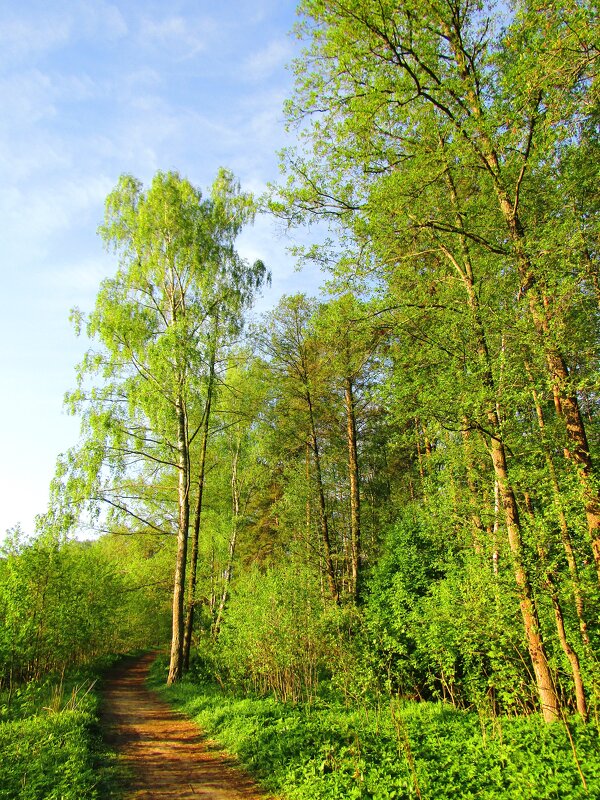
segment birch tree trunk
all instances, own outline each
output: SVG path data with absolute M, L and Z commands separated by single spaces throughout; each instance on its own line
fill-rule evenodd
M 223 578 L 223 585 L 219 604 L 213 627 L 212 635 L 215 640 L 218 637 L 225 607 L 228 597 L 233 571 L 233 565 L 237 540 L 238 528 L 240 512 L 240 496 L 237 471 L 241 442 L 238 438 L 233 456 L 232 463 L 231 485 L 232 499 L 232 529 L 228 549 L 228 555 L 227 562 Z
M 195 610 L 195 595 L 197 580 L 197 570 L 200 529 L 206 468 L 206 458 L 214 381 L 216 354 L 216 338 L 211 353 L 207 396 L 202 423 L 202 433 L 197 494 L 189 571 L 189 580 L 187 598 L 187 609 L 184 634 L 183 655 L 183 670 L 187 671 L 189 666 Z M 215 326 L 215 338 L 217 325 L 216 321 Z
M 356 603 L 360 593 L 360 559 L 361 537 L 360 512 L 360 493 L 355 406 L 352 378 L 346 376 L 344 389 L 345 393 L 346 422 L 348 455 L 348 466 L 350 493 L 350 525 L 351 539 L 350 543 L 351 555 L 351 576 L 350 593 Z
M 176 401 L 176 410 L 178 430 L 178 504 L 179 519 L 176 563 L 174 579 L 172 629 L 172 634 L 170 662 L 167 684 L 172 684 L 181 678 L 183 670 L 184 603 L 189 519 L 189 456 L 187 436 L 187 424 L 184 401 L 180 396 Z

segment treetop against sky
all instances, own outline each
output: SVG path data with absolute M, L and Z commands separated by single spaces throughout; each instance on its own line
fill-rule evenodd
M 277 175 L 277 150 L 285 144 L 282 104 L 291 91 L 292 75 L 286 68 L 299 47 L 290 31 L 294 23 L 296 0 L 232 0 L 224 5 L 183 0 L 169 4 L 136 0 L 25 1 L 0 3 L 0 92 L 3 110 L 0 123 L 0 230 L 3 295 L 0 364 L 4 388 L 1 397 L 0 535 L 19 521 L 31 533 L 34 515 L 44 511 L 56 456 L 77 441 L 79 422 L 63 412 L 63 394 L 75 385 L 74 369 L 88 343 L 75 338 L 68 320 L 73 305 L 89 311 L 102 278 L 115 272 L 116 259 L 104 251 L 96 230 L 102 219 L 104 200 L 124 171 L 148 184 L 155 171 L 176 169 L 205 192 L 220 165 L 232 169 L 246 191 L 261 192 Z M 264 216 L 242 234 L 238 249 L 250 261 L 261 257 L 272 271 L 273 283 L 258 309 L 268 307 L 280 294 L 320 283 L 318 277 L 297 276 L 286 250 L 288 243 Z

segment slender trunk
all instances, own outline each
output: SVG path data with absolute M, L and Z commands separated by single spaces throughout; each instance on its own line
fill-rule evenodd
M 211 619 L 214 615 L 216 606 L 216 573 L 215 575 L 216 567 L 216 558 L 214 540 L 214 535 L 211 539 L 210 571 L 210 583 L 209 612 Z
M 420 429 L 419 420 L 415 417 L 415 437 L 419 470 L 419 473 L 422 485 L 423 490 L 424 485 L 425 475 L 421 445 L 420 438 Z
M 515 496 L 510 482 L 505 449 L 496 404 L 487 413 L 490 430 L 490 449 L 499 499 L 503 508 L 515 579 L 519 595 L 519 601 L 530 658 L 533 666 L 537 689 L 544 719 L 548 722 L 556 721 L 559 717 L 559 703 L 548 664 L 530 580 L 522 555 L 523 546 L 521 525 Z M 473 285 L 469 277 L 471 273 L 470 268 L 466 275 L 469 301 L 470 306 L 475 315 L 479 354 L 484 366 L 484 384 L 491 395 L 494 389 L 493 377 L 489 363 L 489 358 Z
M 600 584 L 600 498 L 594 484 L 594 467 L 590 453 L 586 432 L 577 397 L 567 390 L 568 380 L 568 371 L 561 353 L 555 348 L 548 347 L 546 353 L 546 358 L 549 370 L 552 377 L 557 409 L 561 414 L 565 424 L 566 434 L 569 445 L 564 451 L 566 458 L 575 466 L 582 492 L 583 503 L 595 566 Z M 547 333 L 547 326 L 544 320 L 540 327 Z
M 544 645 L 530 581 L 523 559 L 522 533 L 518 509 L 513 489 L 510 483 L 504 447 L 500 439 L 493 435 L 490 441 L 492 460 L 503 506 L 514 572 L 519 595 L 519 601 L 529 653 L 534 671 L 543 717 L 546 722 L 557 721 L 560 717 L 559 702 L 550 671 Z M 495 410 L 490 415 L 490 423 L 495 422 Z
M 536 411 L 544 455 L 552 489 L 553 500 L 565 555 L 568 566 L 576 611 L 582 640 L 585 645 L 589 645 L 590 639 L 584 612 L 584 602 L 578 570 L 565 512 L 563 506 L 561 492 L 551 451 L 546 438 L 544 415 L 537 392 L 532 384 L 532 394 Z
M 207 425 L 203 428 L 200 458 L 198 485 L 194 521 L 188 583 L 186 619 L 185 623 L 183 653 L 183 665 L 186 672 L 189 668 L 195 609 L 195 593 L 197 581 L 197 566 L 198 560 L 200 527 L 203 498 L 208 430 Z
M 311 395 L 307 390 L 306 396 L 309 413 L 310 431 L 316 472 L 319 507 L 319 517 L 326 574 L 330 593 L 333 600 L 338 604 L 340 599 L 332 556 L 331 545 L 323 484 L 320 454 Z
M 554 583 L 550 583 L 550 591 L 559 639 L 562 648 L 570 664 L 573 677 L 576 699 L 577 710 L 583 720 L 587 720 L 588 716 L 588 712 L 584 686 L 581 671 L 579 660 L 577 654 L 571 646 L 567 638 L 562 611 L 557 591 Z
M 307 498 L 306 501 L 306 533 L 307 549 L 310 542 L 311 518 L 310 482 L 310 443 L 307 438 L 305 453 L 305 474 Z
M 548 569 L 546 575 L 546 582 L 552 603 L 559 641 L 562 649 L 570 665 L 572 674 L 576 700 L 577 709 L 583 720 L 587 720 L 588 714 L 584 685 L 579 660 L 577 654 L 570 644 L 567 637 L 562 609 L 558 593 L 555 577 Z M 544 562 L 546 560 L 543 553 L 539 555 Z
M 461 276 L 474 324 L 478 355 L 482 366 L 483 384 L 486 390 L 489 407 L 487 414 L 490 429 L 489 443 L 493 467 L 504 514 L 515 579 L 519 596 L 519 603 L 530 657 L 534 671 L 537 689 L 544 720 L 550 722 L 558 720 L 560 715 L 559 702 L 550 671 L 541 632 L 530 579 L 523 558 L 522 529 L 516 499 L 510 482 L 504 442 L 502 438 L 494 381 L 483 323 L 481 316 L 468 244 L 465 235 L 460 235 L 462 267 L 448 250 L 444 249 L 445 254 Z M 458 198 L 449 168 L 445 174 L 456 213 L 457 226 L 462 230 L 463 222 L 459 207 Z
M 345 383 L 345 398 L 347 430 L 348 458 L 349 483 L 350 487 L 350 523 L 351 539 L 350 543 L 351 557 L 351 570 L 350 593 L 354 600 L 358 599 L 360 591 L 360 550 L 361 546 L 360 525 L 360 497 L 359 476 L 356 421 L 352 379 L 346 376 Z
M 206 467 L 206 457 L 212 399 L 214 384 L 214 375 L 216 355 L 216 346 L 212 348 L 211 356 L 209 378 L 207 390 L 207 396 L 202 423 L 202 434 L 196 507 L 195 512 L 191 554 L 189 570 L 189 578 L 187 598 L 187 611 L 185 623 L 183 650 L 183 668 L 186 672 L 189 668 L 195 609 L 195 594 L 197 579 L 197 564 L 198 560 L 200 527 Z
M 237 540 L 238 526 L 240 510 L 237 468 L 241 443 L 238 439 L 233 457 L 232 464 L 231 491 L 232 489 L 232 530 L 228 550 L 228 558 L 224 576 L 224 580 L 218 609 L 212 632 L 213 638 L 217 639 L 220 629 L 223 615 L 228 596 L 233 570 L 233 565 Z
M 520 185 L 527 165 L 527 161 L 538 113 L 533 111 L 529 125 L 529 142 L 525 152 L 523 165 L 511 198 L 504 180 L 503 169 L 485 120 L 485 107 L 481 103 L 472 72 L 472 66 L 468 63 L 457 31 L 442 22 L 451 45 L 460 76 L 464 84 L 471 113 L 478 127 L 476 150 L 478 156 L 482 157 L 492 179 L 500 211 L 503 217 L 514 251 L 521 284 L 520 295 L 528 297 L 529 308 L 533 323 L 543 345 L 548 372 L 558 403 L 558 409 L 565 423 L 566 435 L 569 445 L 565 455 L 575 467 L 581 489 L 584 508 L 594 561 L 600 583 L 600 500 L 584 424 L 576 394 L 569 387 L 569 376 L 565 359 L 559 348 L 551 340 L 547 316 L 549 300 L 537 290 L 537 276 L 527 250 L 525 230 L 518 210 Z M 544 99 L 540 92 L 539 103 Z
M 538 544 L 539 559 L 545 570 L 545 583 L 550 596 L 554 612 L 558 638 L 562 649 L 570 664 L 575 692 L 577 709 L 583 720 L 587 720 L 588 711 L 585 695 L 585 690 L 578 657 L 568 640 L 564 623 L 564 619 L 557 586 L 557 576 L 548 564 L 548 558 L 545 546 Z M 534 512 L 529 493 L 525 493 L 525 507 L 529 515 L 533 520 Z
M 492 555 L 493 571 L 495 575 L 498 575 L 499 569 L 500 552 L 499 547 L 499 536 L 498 538 L 500 522 L 500 493 L 498 481 L 495 477 L 494 482 L 494 519 L 492 529 L 492 544 L 493 550 Z
M 233 573 L 233 563 L 235 555 L 235 551 L 237 542 L 238 524 L 238 519 L 234 518 L 228 551 L 228 560 L 224 575 L 224 580 L 221 595 L 212 633 L 214 640 L 218 637 L 222 621 L 223 615 L 229 594 L 229 589 Z
M 189 457 L 187 435 L 187 424 L 184 400 L 178 396 L 176 403 L 176 411 L 178 431 L 178 501 L 179 511 L 177 553 L 174 580 L 172 623 L 172 636 L 169 672 L 167 681 L 169 685 L 179 680 L 182 676 L 183 664 L 184 603 L 189 519 Z

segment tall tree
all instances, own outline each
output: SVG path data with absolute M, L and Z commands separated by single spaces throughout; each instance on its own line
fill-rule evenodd
M 114 278 L 104 280 L 94 308 L 87 321 L 88 335 L 100 343 L 100 349 L 85 358 L 79 370 L 80 387 L 71 397 L 72 408 L 84 413 L 84 433 L 99 455 L 93 466 L 97 497 L 149 529 L 157 527 L 145 514 L 146 491 L 130 491 L 144 471 L 152 470 L 147 486 L 160 474 L 177 476 L 169 500 L 176 510 L 172 528 L 165 518 L 164 533 L 178 537 L 173 584 L 172 634 L 169 682 L 178 680 L 183 670 L 184 602 L 194 451 L 202 413 L 197 406 L 203 406 L 205 419 L 211 407 L 202 398 L 214 367 L 214 319 L 220 319 L 233 326 L 240 325 L 241 313 L 266 275 L 262 261 L 250 265 L 235 252 L 234 241 L 243 224 L 252 220 L 255 207 L 251 196 L 242 192 L 230 171 L 220 170 L 208 198 L 176 173 L 157 173 L 147 191 L 133 176 L 122 176 L 115 190 L 107 197 L 105 220 L 99 231 L 106 244 L 119 254 L 119 268 Z M 85 379 L 100 384 L 86 390 Z
M 340 599 L 340 588 L 336 569 L 329 510 L 327 504 L 320 425 L 319 401 L 323 362 L 323 354 L 319 349 L 319 345 L 311 330 L 312 318 L 317 305 L 303 295 L 282 298 L 278 307 L 270 314 L 261 339 L 261 347 L 268 357 L 274 374 L 278 380 L 280 403 L 298 408 L 302 420 L 300 429 L 293 432 L 297 447 L 299 440 L 308 446 L 314 470 L 317 497 L 318 523 L 324 570 L 330 597 L 337 603 Z
M 330 411 L 335 418 L 338 413 L 337 405 L 343 408 L 343 421 L 340 426 L 344 430 L 347 454 L 349 525 L 347 584 L 349 596 L 356 601 L 359 597 L 361 585 L 361 483 L 361 471 L 359 461 L 359 404 L 364 405 L 364 395 L 375 378 L 374 357 L 380 334 L 370 315 L 367 305 L 348 292 L 341 296 L 320 305 L 316 311 L 314 321 L 314 333 L 325 353 L 324 377 L 329 385 L 329 393 L 332 400 Z
M 573 215 L 574 203 L 550 204 L 545 214 L 538 214 L 530 198 L 551 197 L 552 174 L 573 148 L 573 136 L 589 145 L 589 121 L 594 117 L 597 99 L 594 68 L 599 54 L 594 35 L 598 19 L 589 5 L 566 0 L 542 7 L 530 2 L 520 3 L 514 18 L 494 18 L 491 4 L 479 5 L 463 0 L 446 3 L 332 2 L 309 0 L 301 5 L 307 22 L 302 30 L 312 42 L 305 58 L 298 63 L 297 94 L 289 107 L 291 120 L 302 120 L 314 110 L 321 119 L 303 130 L 314 144 L 312 161 L 291 156 L 293 214 L 334 214 L 348 217 L 370 204 L 370 189 L 384 176 L 401 175 L 412 161 L 420 170 L 420 179 L 410 195 L 414 198 L 440 176 L 439 161 L 430 145 L 432 130 L 440 129 L 453 163 L 486 195 L 493 225 L 482 231 L 479 214 L 465 217 L 460 228 L 433 206 L 425 218 L 415 219 L 406 195 L 397 212 L 421 226 L 462 235 L 511 261 L 519 280 L 518 298 L 526 302 L 536 334 L 540 340 L 548 376 L 564 426 L 567 457 L 574 467 L 580 484 L 594 558 L 600 571 L 600 509 L 596 473 L 578 398 L 569 371 L 571 342 L 557 335 L 556 317 L 563 318 L 563 303 L 549 287 L 561 283 L 561 264 L 548 257 L 546 231 L 567 216 L 578 229 L 598 229 L 589 219 L 590 204 L 585 202 L 586 214 Z M 589 247 L 580 242 L 579 279 L 590 281 L 594 268 L 589 261 Z

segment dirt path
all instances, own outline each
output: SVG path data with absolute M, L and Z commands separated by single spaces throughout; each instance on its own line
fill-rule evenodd
M 127 800 L 157 800 L 167 798 L 182 800 L 260 800 L 265 798 L 247 776 L 233 767 L 233 763 L 208 742 L 193 722 L 174 711 L 154 693 L 146 688 L 145 680 L 154 655 L 146 655 L 140 659 L 122 665 L 108 678 L 104 694 L 103 719 L 109 741 L 122 756 L 123 761 L 133 776 L 126 796 Z

